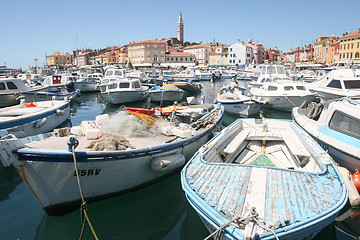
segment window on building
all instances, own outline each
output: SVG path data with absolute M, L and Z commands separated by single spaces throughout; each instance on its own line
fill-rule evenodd
M 178 58 L 176 56 L 175 61 L 178 61 Z
M 355 58 L 359 58 L 359 52 L 356 52 L 355 57 Z
M 190 62 L 194 61 L 192 60 L 194 59 L 190 58 Z
M 183 61 L 183 58 L 180 58 L 180 61 Z
M 167 61 L 169 61 L 169 58 L 167 58 Z
M 350 59 L 352 59 L 353 53 L 351 51 L 350 55 Z
M 239 63 L 241 63 L 241 60 L 239 58 Z
M 173 58 L 171 58 L 171 61 L 173 61 Z
M 230 51 L 232 51 L 232 48 L 230 48 Z
M 187 57 L 186 59 L 185 57 L 185 61 L 188 61 Z

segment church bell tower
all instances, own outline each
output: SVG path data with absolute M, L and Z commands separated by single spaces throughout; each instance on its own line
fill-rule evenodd
M 184 26 L 182 18 L 182 16 L 181 12 L 180 12 L 178 24 L 178 35 L 177 39 L 181 42 L 182 45 L 184 42 Z

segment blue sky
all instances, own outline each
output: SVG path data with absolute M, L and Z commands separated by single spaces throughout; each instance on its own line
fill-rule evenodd
M 45 56 L 58 51 L 70 53 L 77 48 L 104 48 L 110 46 L 121 46 L 133 41 L 167 38 L 172 36 L 176 37 L 179 12 L 183 13 L 184 29 L 184 40 L 192 42 L 210 42 L 214 40 L 221 43 L 232 44 L 239 40 L 246 41 L 251 38 L 256 43 L 261 43 L 265 47 L 276 47 L 284 51 L 306 44 L 311 43 L 319 36 L 340 36 L 345 32 L 351 32 L 360 28 L 360 0 L 345 0 L 341 1 L 327 0 L 266 0 L 250 1 L 236 0 L 232 1 L 206 0 L 181 1 L 139 0 L 63 0 L 59 1 L 47 0 L 14 0 L 2 2 L 0 45 L 0 66 L 5 64 L 9 67 L 27 69 L 35 64 L 34 59 L 38 59 L 37 65 L 45 65 Z

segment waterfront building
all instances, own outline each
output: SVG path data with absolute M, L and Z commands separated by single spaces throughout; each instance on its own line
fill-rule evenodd
M 228 56 L 228 45 L 220 44 L 218 44 L 209 54 L 209 67 L 214 67 L 227 66 L 229 65 Z
M 266 55 L 265 53 L 266 58 L 265 58 L 269 64 L 270 61 L 271 62 L 278 62 L 280 57 L 280 53 L 279 49 L 271 47 L 269 47 L 265 49 Z
M 315 40 L 314 47 L 314 63 L 325 64 L 332 61 L 331 59 L 328 59 L 329 55 L 329 49 L 331 44 L 338 39 L 339 39 L 339 37 L 333 36 L 320 36 Z
M 177 68 L 184 67 L 189 67 L 193 66 L 195 61 L 195 57 L 193 54 L 186 52 L 179 52 L 173 51 L 175 52 L 170 52 L 166 53 L 166 62 L 161 66 Z
M 115 53 L 105 53 L 107 54 L 102 54 L 95 56 L 95 63 L 104 65 L 108 65 L 111 64 L 116 63 L 116 58 Z
M 336 62 L 339 62 L 340 60 L 340 54 L 339 50 L 340 46 L 340 39 L 336 39 L 338 40 L 331 41 L 329 47 L 329 53 L 327 65 L 331 65 Z
M 260 64 L 264 63 L 265 55 L 265 51 L 262 45 L 263 44 L 254 44 L 252 40 L 250 38 L 246 44 L 245 42 L 245 46 L 247 46 L 251 48 L 252 49 L 252 53 L 254 62 Z
M 46 64 L 49 66 L 62 66 L 62 67 L 66 65 L 71 65 L 72 63 L 72 55 L 66 53 L 56 52 L 54 53 L 46 56 Z
M 163 40 L 147 40 L 145 41 L 132 42 L 128 44 L 128 61 L 135 67 L 150 67 L 157 64 L 158 65 L 165 63 L 166 42 Z
M 229 46 L 228 57 L 228 61 L 229 65 L 236 65 L 234 66 L 244 65 L 244 64 L 253 62 L 254 58 L 253 52 L 251 47 L 245 45 L 245 43 L 239 41 Z
M 192 54 L 195 55 L 196 61 L 195 63 L 198 65 L 208 65 L 209 63 L 210 44 L 200 44 L 196 45 L 190 46 L 183 48 L 183 52 L 187 52 Z
M 180 12 L 178 24 L 178 39 L 181 44 L 185 43 L 184 42 L 184 26 L 182 18 L 182 16 L 181 12 Z
M 340 61 L 345 61 L 360 62 L 360 27 L 359 29 L 353 32 L 349 33 L 344 33 L 340 40 L 339 57 Z

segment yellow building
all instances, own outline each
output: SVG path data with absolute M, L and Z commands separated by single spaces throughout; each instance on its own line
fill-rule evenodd
M 72 55 L 59 52 L 56 52 L 50 55 L 46 56 L 46 62 L 48 66 L 60 66 L 71 65 L 72 63 Z
M 132 42 L 128 44 L 128 59 L 131 64 L 136 67 L 140 67 L 151 66 L 154 64 L 158 64 L 165 63 L 166 42 L 161 40 L 148 40 L 146 41 Z
M 105 65 L 110 65 L 108 64 L 116 63 L 116 57 L 114 53 L 106 53 L 108 54 L 104 54 L 96 56 L 95 57 L 95 62 L 98 63 Z
M 228 46 L 226 45 L 221 44 L 217 46 L 209 53 L 209 66 L 211 67 L 228 66 Z
M 347 61 L 360 62 L 360 29 L 350 33 L 346 33 L 340 38 L 340 42 L 339 57 L 341 61 Z
M 338 37 L 332 36 L 320 36 L 315 40 L 314 47 L 314 63 L 325 64 L 326 64 L 333 61 L 330 58 L 329 60 L 329 56 L 332 56 L 329 53 L 331 49 L 331 44 L 338 39 Z

